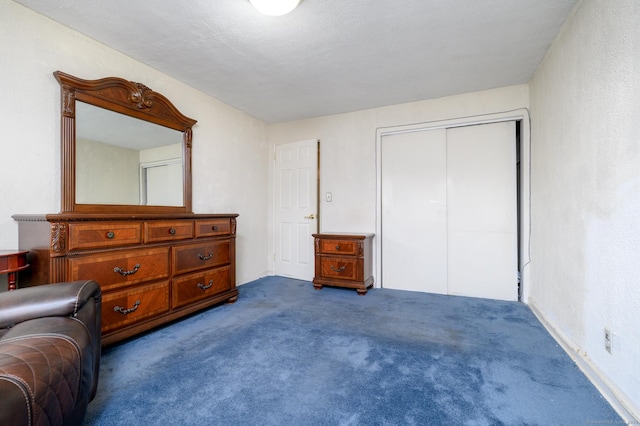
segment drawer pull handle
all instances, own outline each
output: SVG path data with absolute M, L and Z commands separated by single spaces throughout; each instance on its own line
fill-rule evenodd
M 335 248 L 335 250 L 339 251 L 340 249 L 340 245 L 336 245 Z
M 218 227 L 217 225 L 213 225 L 212 228 L 213 231 L 218 231 Z
M 106 238 L 111 239 L 113 239 L 115 235 L 115 233 L 111 231 L 110 231 L 106 233 Z
M 138 299 L 131 308 L 126 309 L 119 306 L 115 306 L 114 309 L 115 312 L 118 312 L 124 315 L 126 315 L 136 311 L 142 302 Z
M 213 279 L 211 279 L 207 285 L 204 285 L 200 283 L 197 283 L 197 287 L 198 287 L 203 290 L 203 291 L 208 289 L 212 287 L 213 285 Z
M 342 267 L 336 268 L 334 265 L 330 265 L 330 267 L 334 272 L 339 273 L 343 272 L 346 268 L 346 265 L 340 266 Z
M 202 255 L 203 254 L 198 254 L 198 256 L 201 260 L 205 261 L 211 259 L 213 256 L 213 252 L 208 252 L 210 253 L 206 256 Z
M 119 267 L 115 267 L 113 272 L 121 274 L 122 276 L 126 276 L 134 274 L 139 270 L 140 266 L 140 264 L 136 264 L 134 267 L 134 269 L 127 271 Z
M 176 232 L 175 228 L 171 228 L 168 230 L 169 234 L 174 235 L 176 234 Z

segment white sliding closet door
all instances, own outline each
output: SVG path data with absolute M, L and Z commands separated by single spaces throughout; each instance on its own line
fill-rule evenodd
M 383 226 L 382 261 L 382 282 L 384 287 L 398 289 L 442 293 L 447 293 L 447 268 L 446 175 L 446 129 L 406 133 L 383 137 L 381 146 L 382 190 L 382 220 Z
M 515 122 L 502 122 L 446 129 L 427 130 L 383 136 L 381 140 L 381 219 L 382 287 L 389 288 L 517 301 L 517 216 Z
M 489 124 L 447 129 L 447 194 L 448 216 L 448 294 L 516 301 L 517 297 L 517 204 L 515 122 L 501 122 Z

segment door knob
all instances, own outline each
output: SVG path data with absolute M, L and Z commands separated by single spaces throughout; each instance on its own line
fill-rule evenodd
M 306 219 L 314 219 L 316 218 L 315 213 L 314 215 L 313 213 L 309 215 L 304 217 Z

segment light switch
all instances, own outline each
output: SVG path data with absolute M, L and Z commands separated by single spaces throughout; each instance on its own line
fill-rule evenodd
M 325 199 L 326 197 L 326 202 L 332 202 L 332 193 L 330 192 L 326 192 Z

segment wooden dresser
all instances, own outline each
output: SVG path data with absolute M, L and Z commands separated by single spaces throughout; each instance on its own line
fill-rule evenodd
M 19 224 L 19 249 L 30 251 L 29 260 L 32 266 L 21 278 L 21 285 L 37 285 L 87 279 L 97 280 L 103 290 L 102 317 L 102 344 L 109 344 L 223 301 L 236 302 L 238 295 L 235 278 L 235 243 L 237 214 L 201 214 L 141 215 L 135 216 L 96 214 L 53 214 L 49 215 L 17 215 L 13 217 Z
M 374 280 L 372 270 L 372 240 L 375 234 L 343 234 L 334 233 L 330 234 L 313 234 L 315 255 L 315 276 L 313 280 L 314 288 L 320 290 L 324 285 L 355 288 L 359 295 L 365 295 L 368 289 L 373 286 Z

